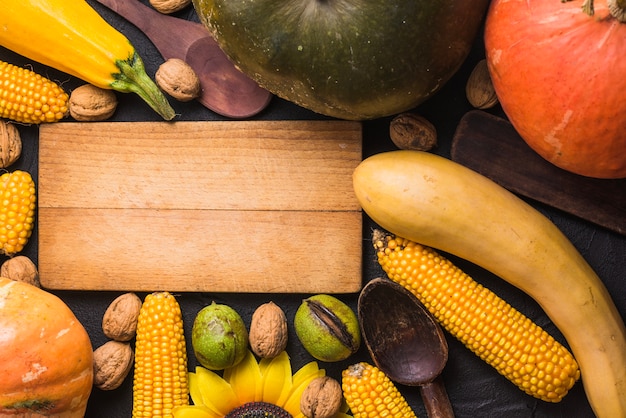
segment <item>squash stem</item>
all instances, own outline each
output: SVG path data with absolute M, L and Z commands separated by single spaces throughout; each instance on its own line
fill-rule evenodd
M 149 77 L 146 72 L 143 62 L 138 54 L 135 51 L 132 56 L 126 60 L 117 60 L 115 65 L 119 68 L 120 72 L 112 75 L 115 79 L 110 86 L 114 90 L 122 92 L 133 92 L 140 96 L 148 105 L 166 120 L 174 119 L 175 113 L 163 93 Z
M 590 16 L 593 16 L 594 12 L 594 5 L 593 0 L 585 0 L 582 6 L 582 11 Z

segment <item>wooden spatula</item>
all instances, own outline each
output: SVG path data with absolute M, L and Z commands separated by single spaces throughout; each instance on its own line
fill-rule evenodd
M 532 150 L 523 140 L 507 120 L 476 109 L 467 113 L 461 120 L 454 135 L 451 153 L 452 159 L 480 173 L 513 192 L 561 210 L 626 236 L 626 179 L 610 180 L 584 177 L 563 170 L 549 163 Z
M 186 61 L 194 70 L 200 79 L 202 91 L 198 101 L 210 110 L 227 117 L 239 119 L 253 116 L 265 108 L 270 102 L 272 95 L 237 69 L 222 51 L 206 28 L 201 24 L 163 14 L 143 4 L 137 0 L 96 0 L 133 24 L 147 36 L 165 59 L 176 58 Z

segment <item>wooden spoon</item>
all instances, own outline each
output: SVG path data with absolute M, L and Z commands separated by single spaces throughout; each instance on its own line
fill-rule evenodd
M 440 375 L 448 359 L 448 346 L 441 328 L 429 312 L 414 295 L 400 285 L 390 280 L 378 278 L 369 282 L 361 291 L 358 302 L 358 314 L 364 341 L 374 362 L 392 381 L 409 386 L 420 386 L 421 395 L 429 417 L 453 418 L 454 414 Z
M 223 52 L 209 32 L 202 24 L 163 14 L 143 4 L 137 0 L 96 0 L 126 19 L 144 32 L 165 59 L 176 58 L 184 60 L 194 69 L 200 79 L 202 91 L 198 101 L 211 110 L 221 115 L 233 118 L 245 118 L 255 115 L 266 107 L 273 96 L 237 69 Z

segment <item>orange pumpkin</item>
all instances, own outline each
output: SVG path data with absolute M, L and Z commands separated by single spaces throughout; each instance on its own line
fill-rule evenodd
M 93 374 L 93 351 L 87 332 L 66 304 L 53 294 L 29 284 L 0 277 L 0 416 L 25 416 L 83 417 L 92 388 Z
M 503 110 L 522 138 L 540 155 L 558 167 L 585 176 L 601 178 L 626 178 L 626 136 L 623 119 L 626 111 L 626 24 L 612 16 L 607 5 L 615 0 L 595 0 L 595 13 L 591 15 L 582 11 L 583 0 L 565 1 L 555 0 L 492 0 L 485 24 L 485 48 L 488 65 L 495 89 Z

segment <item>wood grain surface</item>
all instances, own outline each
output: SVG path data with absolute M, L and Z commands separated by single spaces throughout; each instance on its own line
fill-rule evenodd
M 548 205 L 615 232 L 626 235 L 626 179 L 616 179 L 612 180 L 591 178 L 571 173 L 557 167 L 543 159 L 528 146 L 515 130 L 509 121 L 482 111 L 469 111 L 461 120 L 454 135 L 451 151 L 452 159 L 488 177 L 509 190 L 534 200 Z
M 361 159 L 361 124 L 354 122 L 332 121 L 227 121 L 221 122 L 58 123 L 41 127 L 39 150 L 39 269 L 42 285 L 50 289 L 210 291 L 215 292 L 272 292 L 295 293 L 324 292 L 355 292 L 361 288 L 362 215 L 352 190 L 351 173 Z

